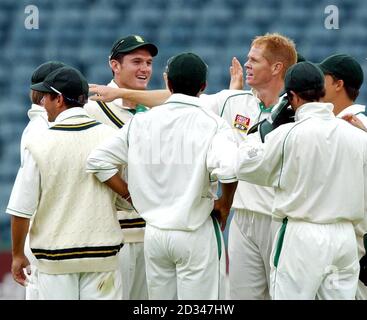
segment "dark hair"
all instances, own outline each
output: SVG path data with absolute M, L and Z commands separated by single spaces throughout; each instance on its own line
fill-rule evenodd
M 185 81 L 173 81 L 168 77 L 169 82 L 173 93 L 179 93 L 195 97 L 198 94 L 202 87 L 205 83 L 201 83 L 192 81 L 189 82 Z
M 119 53 L 117 54 L 112 58 L 109 60 L 115 60 L 119 62 L 121 64 L 123 60 L 124 56 L 125 56 L 129 53 Z M 115 74 L 114 72 L 111 68 L 112 73 L 113 77 Z
M 359 94 L 359 89 L 354 88 L 345 83 L 345 81 L 344 80 L 337 77 L 333 74 L 329 73 L 325 73 L 325 75 L 328 75 L 332 77 L 334 83 L 339 80 L 343 80 L 344 84 L 344 87 L 348 97 L 350 99 L 353 101 L 355 101 L 357 98 Z
M 64 95 L 62 95 L 64 100 L 64 103 L 67 108 L 79 107 L 83 107 L 85 103 L 79 103 L 72 99 L 67 97 Z M 56 99 L 59 95 L 58 93 L 47 93 L 50 95 L 50 99 L 52 100 Z
M 307 90 L 300 92 L 296 92 L 297 95 L 302 99 L 309 102 L 317 102 L 322 98 L 325 96 L 325 88 L 321 88 L 323 89 L 313 89 Z M 291 92 L 287 92 L 287 97 L 288 95 L 289 100 L 291 100 L 293 95 L 292 94 Z

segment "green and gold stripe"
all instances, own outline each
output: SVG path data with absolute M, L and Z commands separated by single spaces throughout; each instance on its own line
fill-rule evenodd
M 119 128 L 122 128 L 124 124 L 115 114 L 107 105 L 106 103 L 101 101 L 97 101 L 98 104 L 107 117 Z
M 115 256 L 119 251 L 123 244 L 119 244 L 121 245 L 113 246 L 89 247 L 82 247 L 62 249 L 52 250 L 41 249 L 31 248 L 32 252 L 37 259 L 54 260 L 66 260 L 88 258 L 100 258 L 104 257 Z
M 137 219 L 127 219 L 119 220 L 120 225 L 121 229 L 142 228 L 144 228 L 146 225 L 146 223 L 144 219 L 140 218 L 135 218 Z
M 73 131 L 77 131 L 86 130 L 93 127 L 101 124 L 102 123 L 93 120 L 88 122 L 76 124 L 58 124 L 53 126 L 48 129 L 52 130 Z

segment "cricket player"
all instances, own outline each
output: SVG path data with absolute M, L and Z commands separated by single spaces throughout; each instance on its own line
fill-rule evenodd
M 230 299 L 269 299 L 270 256 L 273 238 L 279 222 L 273 222 L 271 214 L 274 192 L 272 188 L 252 184 L 245 181 L 239 181 L 233 204 L 235 212 L 230 225 L 228 250 L 229 259 Z M 245 66 L 246 72 L 246 83 L 254 90 L 250 91 L 225 90 L 213 95 L 201 95 L 199 99 L 203 101 L 203 106 L 223 118 L 235 131 L 235 135 L 238 143 L 246 139 L 248 130 L 255 124 L 261 120 L 270 118 L 272 112 L 277 108 L 280 94 L 284 87 L 284 77 L 287 69 L 297 61 L 297 53 L 293 41 L 279 34 L 275 33 L 256 37 L 252 42 Z M 152 106 L 159 104 L 170 95 L 168 91 L 162 90 L 148 92 L 119 89 L 115 90 L 101 86 L 93 86 L 90 91 L 109 99 L 115 96 L 122 96 Z M 92 99 L 100 99 L 97 95 Z
M 325 93 L 323 72 L 315 65 L 309 62 L 301 62 L 291 67 L 287 72 L 285 79 L 285 88 L 292 107 L 295 111 L 295 122 L 282 125 L 267 135 L 264 144 L 258 142 L 257 137 L 250 136 L 240 146 L 238 155 L 237 174 L 238 178 L 264 186 L 271 186 L 276 190 L 272 211 L 274 218 L 284 221 L 274 243 L 271 258 L 271 295 L 273 299 L 354 299 L 357 288 L 359 269 L 356 238 L 353 225 L 364 218 L 367 177 L 367 137 L 364 132 L 335 117 L 332 104 L 319 102 Z
M 334 107 L 333 112 L 337 117 L 341 118 L 352 115 L 356 116 L 361 121 L 366 128 L 367 126 L 366 105 L 354 104 L 359 94 L 359 91 L 364 79 L 362 67 L 354 57 L 346 54 L 335 54 L 324 59 L 319 65 L 325 76 L 325 88 L 326 92 L 323 101 L 333 103 Z M 366 253 L 366 250 L 364 246 L 363 237 L 367 232 L 367 217 L 363 221 L 355 226 L 358 245 L 358 255 L 360 260 Z M 357 290 L 356 299 L 361 300 L 367 300 L 367 287 L 363 282 L 359 281 Z
M 124 237 L 124 245 L 119 254 L 119 261 L 122 275 L 123 287 L 123 300 L 144 300 L 148 299 L 148 294 L 146 282 L 144 254 L 144 240 L 145 222 L 132 206 L 129 202 L 125 201 L 122 205 L 122 210 L 117 212 L 120 224 Z M 148 42 L 142 37 L 138 35 L 130 35 L 119 39 L 113 44 L 109 58 L 109 62 L 113 75 L 113 80 L 107 85 L 112 88 L 126 88 L 140 90 L 146 89 L 152 74 L 153 61 L 153 57 L 157 55 L 158 51 L 157 47 L 153 44 Z M 116 99 L 109 103 L 90 101 L 84 107 L 88 114 L 99 121 L 116 129 L 122 128 L 135 114 L 137 105 L 125 99 Z M 148 109 L 140 105 L 138 111 L 144 111 Z
M 31 107 L 27 113 L 30 120 L 22 134 L 20 145 L 20 150 L 21 166 L 19 170 L 12 190 L 7 208 L 7 213 L 15 212 L 19 211 L 18 204 L 18 196 L 21 194 L 17 191 L 22 187 L 21 182 L 21 177 L 23 169 L 24 144 L 27 138 L 27 136 L 36 132 L 42 132 L 47 130 L 50 124 L 47 119 L 47 114 L 44 107 L 40 106 L 43 95 L 43 93 L 32 90 L 30 92 L 30 96 L 32 103 Z M 26 274 L 27 278 L 26 293 L 26 300 L 38 300 L 38 283 L 37 279 L 38 271 L 36 265 L 36 259 L 32 253 L 29 246 L 29 235 L 28 233 L 25 242 L 25 254 L 30 262 L 28 273 Z M 49 61 L 38 66 L 32 75 L 31 80 L 32 85 L 39 83 L 42 83 L 46 76 L 53 71 L 64 66 L 64 63 L 57 61 Z
M 223 229 L 229 212 L 237 183 L 234 178 L 234 159 L 237 149 L 232 131 L 226 122 L 203 107 L 198 97 L 206 87 L 207 66 L 200 57 L 192 53 L 184 53 L 171 58 L 168 63 L 167 71 L 168 85 L 172 95 L 165 103 L 148 112 L 138 114 L 114 137 L 92 152 L 88 160 L 87 169 L 121 195 L 125 196 L 121 177 L 116 173 L 118 164 L 123 163 L 128 164 L 129 191 L 134 206 L 147 223 L 145 235 L 145 256 L 149 299 L 214 299 L 225 298 L 220 278 L 221 268 L 225 268 L 222 245 L 223 241 L 217 221 L 211 214 L 214 207 Z M 223 196 L 214 202 L 216 195 L 212 191 L 210 182 L 214 179 L 219 179 L 223 184 Z
M 44 93 L 41 104 L 47 109 L 48 122 L 53 122 L 49 129 L 28 135 L 24 145 L 23 167 L 19 179 L 19 183 L 17 208 L 8 211 L 12 216 L 12 276 L 20 285 L 25 285 L 26 277 L 23 270 L 30 264 L 24 253 L 24 241 L 29 228 L 29 220 L 33 219 L 30 231 L 30 245 L 32 253 L 37 258 L 39 299 L 73 299 L 122 299 L 121 275 L 118 269 L 118 260 L 117 256 L 123 240 L 116 214 L 114 202 L 116 195 L 85 172 L 85 162 L 89 153 L 98 144 L 116 132 L 112 129 L 90 118 L 82 108 L 88 98 L 88 83 L 78 70 L 70 67 L 63 67 L 55 70 L 47 75 L 43 82 L 32 85 L 30 89 Z

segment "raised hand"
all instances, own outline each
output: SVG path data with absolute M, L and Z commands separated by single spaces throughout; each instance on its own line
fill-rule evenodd
M 236 57 L 232 57 L 232 63 L 230 67 L 230 73 L 231 77 L 229 89 L 234 90 L 241 90 L 245 87 L 244 86 L 243 69 L 240 63 Z

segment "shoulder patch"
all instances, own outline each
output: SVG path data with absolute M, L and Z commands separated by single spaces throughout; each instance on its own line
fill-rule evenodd
M 250 118 L 237 114 L 235 118 L 233 126 L 237 129 L 246 133 L 249 127 L 250 122 Z

